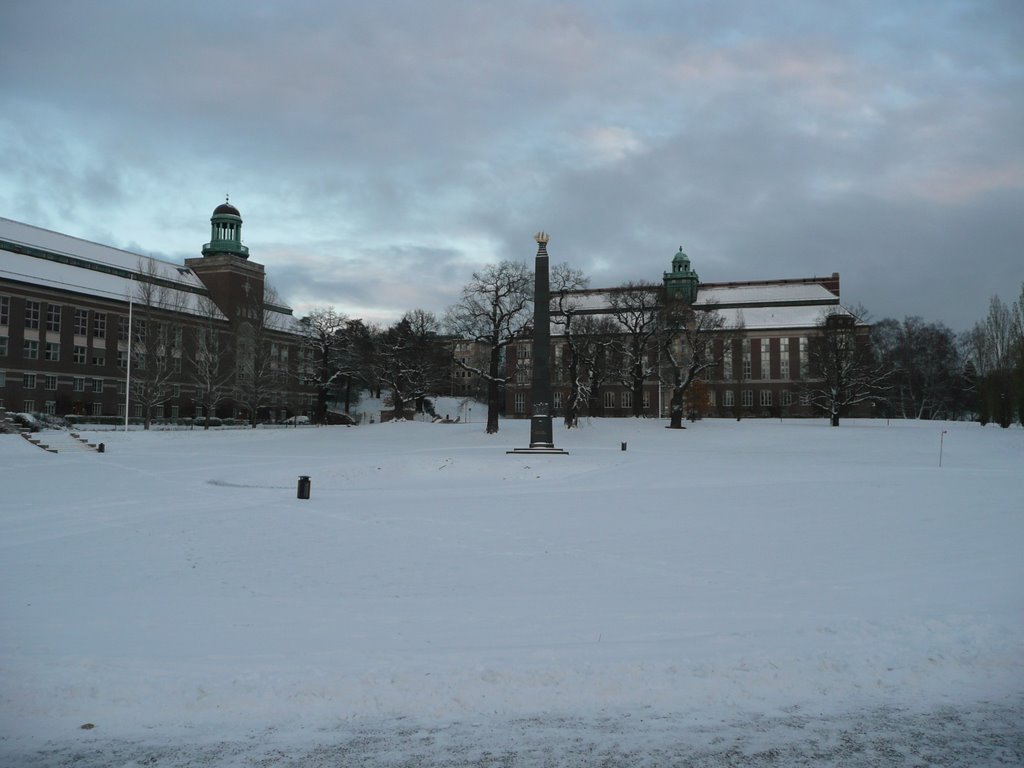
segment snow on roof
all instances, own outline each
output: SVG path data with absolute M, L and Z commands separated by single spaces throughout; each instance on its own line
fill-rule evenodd
M 175 270 L 186 270 L 181 276 L 181 281 L 190 283 L 200 288 L 204 287 L 200 280 L 185 267 L 171 262 L 78 238 L 0 217 L 0 239 L 59 254 L 70 256 L 97 264 L 138 272 L 140 260 L 164 265 Z
M 849 313 L 839 305 L 838 297 L 822 285 L 812 282 L 775 283 L 767 282 L 763 284 L 713 285 L 699 289 L 696 306 L 706 308 L 716 306 L 728 325 L 734 327 L 741 322 L 748 329 L 790 328 L 811 328 L 818 324 L 823 315 L 829 312 Z M 611 291 L 607 289 L 592 289 L 570 293 L 566 303 L 578 312 L 600 314 L 610 312 L 609 298 Z M 552 301 L 552 311 L 557 313 L 558 301 L 556 296 Z M 557 323 L 553 323 L 552 333 L 561 328 Z
M 130 298 L 137 295 L 137 287 L 131 277 L 109 273 L 14 252 L 0 248 L 0 278 L 118 301 L 128 302 Z M 189 280 L 173 265 L 153 260 L 154 270 L 157 276 L 183 285 L 183 289 L 168 288 L 166 303 L 171 307 L 191 314 L 204 315 L 206 311 L 201 304 L 201 300 L 206 294 L 205 286 L 188 270 Z M 200 288 L 202 294 L 187 290 L 185 286 Z M 131 270 L 131 274 L 140 274 L 137 263 Z M 225 319 L 219 310 L 214 309 L 216 318 Z
M 137 294 L 131 275 L 144 276 L 151 274 L 180 287 L 168 287 L 167 303 L 169 307 L 192 314 L 207 314 L 201 298 L 208 295 L 207 287 L 192 270 L 183 265 L 89 241 L 0 217 L 0 241 L 59 257 L 67 257 L 72 263 L 17 252 L 0 246 L 0 277 L 47 287 L 120 301 L 128 301 L 132 294 Z M 275 330 L 298 333 L 297 321 L 284 306 L 268 311 L 268 324 Z M 213 308 L 216 319 L 226 319 L 218 309 Z
M 761 285 L 716 286 L 700 287 L 696 304 L 717 304 L 721 305 L 799 302 L 820 302 L 824 304 L 834 304 L 838 302 L 838 297 L 822 285 L 815 283 L 775 284 L 768 283 Z

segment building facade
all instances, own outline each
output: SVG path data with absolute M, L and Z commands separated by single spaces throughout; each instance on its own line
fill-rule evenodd
M 681 247 L 659 286 L 650 284 L 651 306 L 666 296 L 692 304 L 697 311 L 716 311 L 723 317 L 725 333 L 714 342 L 714 364 L 703 371 L 687 392 L 686 413 L 702 416 L 744 417 L 821 415 L 811 404 L 809 392 L 813 384 L 810 361 L 813 340 L 820 336 L 822 319 L 829 314 L 855 319 L 840 303 L 840 278 L 838 272 L 826 277 L 715 283 L 701 283 Z M 616 294 L 630 289 L 614 288 L 565 292 L 551 301 L 553 314 L 551 348 L 552 394 L 554 412 L 562 413 L 571 390 L 566 362 L 570 353 L 562 325 L 557 318 L 559 301 L 570 303 L 578 317 L 607 318 L 602 332 L 608 338 L 628 332 L 615 317 Z M 621 355 L 611 343 L 602 379 L 588 382 L 589 398 L 584 413 L 595 416 L 633 416 L 637 394 L 623 375 Z M 655 335 L 645 342 L 646 368 L 652 373 L 644 379 L 640 412 L 649 417 L 668 417 L 672 388 L 667 384 L 661 350 Z M 511 347 L 508 358 L 509 382 L 506 392 L 506 412 L 509 417 L 530 417 L 530 339 L 524 339 Z M 866 335 L 868 326 L 858 325 L 859 334 Z M 861 410 L 852 415 L 869 415 L 870 407 Z
M 211 218 L 211 239 L 202 247 L 202 256 L 177 264 L 76 238 L 0 217 L 0 406 L 9 411 L 46 414 L 171 419 L 209 415 L 263 420 L 310 412 L 311 390 L 302 383 L 302 337 L 291 310 L 266 290 L 264 266 L 251 261 L 241 238 L 242 215 L 228 202 L 217 207 Z

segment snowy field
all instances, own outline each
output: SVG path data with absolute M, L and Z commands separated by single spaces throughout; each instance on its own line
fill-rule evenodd
M 515 766 L 1022 765 L 1024 758 L 1024 430 L 966 424 L 794 421 L 703 421 L 677 433 L 658 421 L 596 420 L 571 433 L 556 425 L 556 442 L 569 456 L 513 456 L 504 451 L 528 444 L 528 422 L 505 421 L 498 436 L 485 436 L 482 424 L 391 423 L 344 428 L 98 434 L 108 452 L 48 454 L 13 436 L 0 436 L 0 764 L 7 766 Z M 312 476 L 312 499 L 296 499 L 297 476 Z M 946 429 L 942 467 L 938 466 L 941 429 Z

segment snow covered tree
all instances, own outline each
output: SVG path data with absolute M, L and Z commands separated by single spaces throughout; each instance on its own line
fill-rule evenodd
M 818 324 L 819 335 L 811 340 L 809 351 L 810 374 L 812 379 L 806 388 L 811 404 L 829 415 L 831 426 L 839 426 L 841 416 L 855 405 L 881 399 L 888 384 L 889 373 L 886 367 L 875 360 L 864 326 L 857 326 L 856 319 L 850 314 L 834 312 L 825 315 Z
M 488 410 L 486 428 L 488 434 L 498 433 L 502 390 L 508 379 L 502 365 L 505 349 L 519 338 L 532 316 L 533 274 L 523 263 L 505 261 L 474 273 L 469 283 L 463 288 L 460 300 L 446 311 L 444 326 L 453 338 L 476 342 L 485 350 L 486 358 L 485 365 L 479 365 L 474 361 L 455 358 L 455 363 L 486 382 Z

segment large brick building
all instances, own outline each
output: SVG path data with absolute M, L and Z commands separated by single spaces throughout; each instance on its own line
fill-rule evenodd
M 700 310 L 715 310 L 723 316 L 726 328 L 736 329 L 726 341 L 715 341 L 715 365 L 704 371 L 697 386 L 693 387 L 686 411 L 715 416 L 808 416 L 818 413 L 811 405 L 808 395 L 811 374 L 809 364 L 811 340 L 820 336 L 823 316 L 837 314 L 853 319 L 851 313 L 840 304 L 840 280 L 838 272 L 825 277 L 716 283 L 701 283 L 681 247 L 660 286 L 650 285 L 652 305 L 657 301 L 658 288 L 684 298 Z M 507 359 L 511 379 L 506 391 L 506 413 L 512 417 L 530 416 L 530 340 L 526 338 L 512 345 Z M 634 414 L 634 392 L 621 378 L 610 374 L 592 393 L 586 412 L 597 416 L 626 416 Z M 565 362 L 568 350 L 558 317 L 558 298 L 552 300 L 552 405 L 555 413 L 561 413 L 570 390 Z M 624 288 L 575 290 L 566 294 L 578 314 L 612 317 L 614 296 Z M 671 394 L 662 377 L 654 374 L 644 380 L 642 414 L 667 417 Z M 660 369 L 658 345 L 652 340 L 647 347 L 651 371 Z M 860 332 L 866 333 L 867 326 L 858 326 Z
M 216 208 L 211 219 L 211 239 L 202 247 L 202 256 L 177 264 L 0 218 L 0 406 L 10 411 L 121 417 L 184 418 L 211 413 L 226 417 L 273 419 L 309 411 L 312 392 L 301 384 L 301 337 L 291 310 L 265 290 L 265 267 L 251 261 L 241 239 L 242 218 L 235 207 L 226 202 Z

